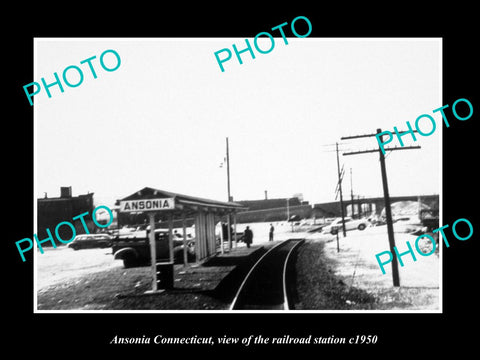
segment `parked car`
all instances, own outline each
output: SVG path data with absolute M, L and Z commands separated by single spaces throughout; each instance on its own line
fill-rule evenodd
M 73 241 L 66 246 L 75 250 L 89 248 L 106 248 L 112 246 L 112 241 L 113 237 L 107 234 L 80 234 L 82 235 L 77 235 Z
M 149 234 L 144 234 L 147 236 L 137 236 L 139 232 L 136 233 L 119 235 L 113 239 L 112 250 L 115 260 L 119 259 L 122 260 L 126 268 L 150 264 L 151 260 L 149 238 Z M 162 262 L 169 261 L 168 230 L 160 229 L 155 229 L 156 247 L 156 254 L 157 262 Z M 174 263 L 183 263 L 183 252 L 184 246 L 183 237 L 179 234 L 173 234 L 173 247 Z M 189 262 L 195 261 L 195 238 L 187 237 L 187 258 Z
M 359 230 L 364 230 L 370 223 L 365 219 L 353 219 L 350 217 L 344 217 L 346 231 L 358 229 Z M 324 227 L 322 232 L 327 233 L 336 234 L 342 230 L 342 218 L 336 218 L 331 224 Z

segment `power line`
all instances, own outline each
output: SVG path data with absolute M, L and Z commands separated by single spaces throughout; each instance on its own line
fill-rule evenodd
M 339 155 L 338 147 L 338 143 L 336 144 L 337 160 L 338 180 L 338 184 L 340 196 L 340 202 L 341 210 L 342 222 L 343 234 L 345 238 L 346 236 L 345 220 L 343 202 L 342 188 L 341 184 L 342 186 L 343 173 L 342 175 L 343 169 L 343 165 L 341 170 L 340 168 Z M 338 237 L 337 239 L 337 251 L 338 249 Z
M 350 139 L 362 138 L 367 137 L 371 137 L 377 135 L 375 134 L 365 134 L 363 135 L 358 135 L 343 137 L 341 137 L 341 140 Z
M 328 146 L 335 146 L 335 148 L 338 143 L 331 143 L 329 144 L 320 144 L 319 146 L 325 147 Z M 338 145 L 351 144 L 351 142 L 350 142 L 345 142 L 341 144 Z
M 344 152 L 343 155 L 350 155 L 367 153 L 378 152 L 380 151 L 381 153 L 381 150 L 379 148 L 377 149 L 364 150 L 352 152 Z M 384 149 L 385 153 L 387 151 L 401 150 L 416 149 L 420 149 L 421 147 L 417 145 L 415 146 L 401 147 L 385 148 Z
M 393 225 L 390 200 L 384 154 L 379 147 L 378 149 L 374 149 L 364 150 L 346 153 L 343 153 L 344 156 L 377 152 L 379 153 L 379 157 L 381 168 L 382 180 L 384 195 L 387 228 L 390 251 L 393 258 L 391 263 L 392 265 L 392 274 L 393 284 L 395 287 L 400 286 L 397 258 L 395 250 L 395 242 L 393 229 Z M 372 137 L 381 134 L 381 129 L 377 129 L 377 133 L 373 134 L 357 135 L 353 136 L 343 137 L 340 139 L 351 139 L 368 137 Z M 419 149 L 421 146 L 408 146 L 406 147 L 397 147 L 384 149 L 388 151 L 415 149 Z M 380 135 L 380 141 L 383 141 L 383 135 Z M 404 131 L 397 133 L 399 134 L 406 133 Z
M 341 140 L 352 139 L 368 137 L 373 137 L 379 134 L 378 131 L 380 129 L 377 129 L 377 133 L 370 134 L 358 135 L 351 136 L 341 137 Z M 416 130 L 411 130 L 407 131 L 403 131 L 397 132 L 399 135 L 402 134 L 409 132 L 413 132 L 418 133 L 418 131 Z

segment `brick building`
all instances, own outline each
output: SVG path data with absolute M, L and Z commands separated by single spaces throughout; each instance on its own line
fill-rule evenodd
M 55 237 L 54 231 L 57 224 L 63 221 L 67 221 L 73 223 L 75 226 L 77 234 L 85 233 L 83 226 L 79 220 L 73 222 L 72 218 L 88 211 L 90 216 L 84 218 L 90 232 L 94 232 L 96 227 L 91 219 L 91 215 L 94 208 L 93 197 L 94 193 L 90 193 L 76 196 L 72 196 L 72 187 L 60 187 L 60 197 L 46 197 L 37 199 L 37 235 L 39 239 L 43 239 L 47 237 L 46 228 L 49 228 L 53 236 Z M 60 236 L 65 239 L 69 239 L 72 235 L 71 230 L 66 226 L 62 226 L 59 230 Z M 50 244 L 47 241 L 45 245 Z

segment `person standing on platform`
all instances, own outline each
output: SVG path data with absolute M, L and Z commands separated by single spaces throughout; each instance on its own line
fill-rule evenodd
M 269 237 L 269 241 L 273 241 L 274 233 L 274 228 L 272 224 L 270 224 Z
M 249 226 L 247 226 L 244 232 L 244 241 L 246 244 L 248 249 L 249 247 L 250 249 L 250 245 L 253 241 L 253 233 L 250 229 Z

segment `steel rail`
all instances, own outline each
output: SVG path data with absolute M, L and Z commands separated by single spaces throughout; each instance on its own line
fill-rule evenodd
M 283 272 L 283 283 L 284 303 L 284 310 L 290 310 L 290 305 L 288 300 L 287 287 L 287 283 L 286 279 L 287 273 L 288 263 L 290 259 L 290 257 L 293 251 L 299 246 L 304 243 L 305 239 L 303 239 L 299 241 L 292 247 L 287 255 L 286 259 L 284 263 Z
M 282 305 L 283 310 L 288 310 L 288 300 L 285 306 L 285 299 L 287 298 L 286 287 L 286 281 L 285 277 L 287 272 L 288 263 L 291 252 L 305 240 L 301 239 L 288 239 L 276 245 L 271 248 L 260 257 L 252 267 L 247 274 L 239 287 L 233 300 L 228 310 L 234 310 L 241 309 L 239 306 L 239 301 L 244 294 L 247 285 L 252 281 L 252 277 L 257 268 L 264 262 L 267 256 L 271 256 L 274 252 L 278 250 L 282 247 L 293 241 L 298 241 L 288 252 L 287 256 L 285 258 L 282 268 L 282 283 L 281 287 L 282 287 L 284 303 Z

